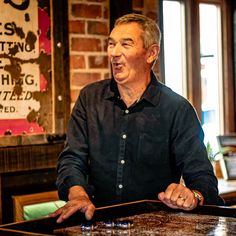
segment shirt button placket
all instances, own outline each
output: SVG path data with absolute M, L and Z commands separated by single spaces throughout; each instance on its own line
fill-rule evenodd
M 116 171 L 118 171 L 117 175 L 118 173 L 117 180 L 117 187 L 118 187 L 117 189 L 118 193 L 117 191 L 118 195 L 122 196 L 121 195 L 121 194 L 123 187 L 122 181 L 123 177 L 123 165 L 125 164 L 124 155 L 124 149 L 122 153 L 123 154 L 121 154 L 119 162 L 120 164 L 118 166 L 118 170 Z M 122 134 L 121 135 L 121 139 L 122 139 L 124 143 L 123 144 L 124 146 L 122 147 L 125 147 L 125 140 L 127 139 L 127 135 L 124 133 Z
M 120 152 L 117 170 L 117 187 L 116 192 L 119 197 L 123 196 L 122 195 L 123 187 L 123 170 L 125 162 L 124 157 L 125 159 L 125 150 L 127 135 L 124 131 L 123 133 L 121 133 L 121 140 Z M 124 118 L 123 127 L 123 131 L 127 130 L 128 118 L 128 116 L 125 116 L 129 114 L 129 110 L 127 109 L 125 109 L 124 112 Z

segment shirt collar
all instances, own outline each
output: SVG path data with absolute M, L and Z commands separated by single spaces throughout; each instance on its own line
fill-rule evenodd
M 145 100 L 150 103 L 154 105 L 154 106 L 157 105 L 160 98 L 160 90 L 161 84 L 157 79 L 153 72 L 151 70 L 151 80 L 148 86 L 140 100 Z M 120 96 L 116 81 L 112 77 L 110 84 L 110 85 L 107 90 L 105 96 L 104 94 L 105 99 L 113 100 L 118 99 L 120 99 Z

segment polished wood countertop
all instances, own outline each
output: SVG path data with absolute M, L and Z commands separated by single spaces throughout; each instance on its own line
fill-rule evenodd
M 80 235 L 131 235 L 135 236 L 140 235 L 207 235 L 234 235 L 236 231 L 236 208 L 211 206 L 200 206 L 192 211 L 188 212 L 185 211 L 175 210 L 169 208 L 159 201 L 149 200 L 144 200 L 140 201 L 98 208 L 96 211 L 92 223 L 97 226 L 93 229 L 85 232 L 81 229 L 81 224 L 87 223 L 82 213 L 76 214 L 61 224 L 57 224 L 55 218 L 43 218 L 36 220 L 14 223 L 0 226 L 0 235 L 65 235 L 69 236 Z M 111 220 L 117 222 L 122 222 L 127 221 L 132 222 L 132 225 L 128 228 L 120 228 L 115 226 L 111 228 L 106 228 L 103 223 Z

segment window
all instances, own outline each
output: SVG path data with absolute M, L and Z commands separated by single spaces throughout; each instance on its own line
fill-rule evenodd
M 212 0 L 197 1 L 177 0 L 162 0 L 162 9 L 164 56 L 164 74 L 163 82 L 175 91 L 189 100 L 195 108 L 197 112 L 205 133 L 205 144 L 209 143 L 216 152 L 218 148 L 216 136 L 225 133 L 234 132 L 235 123 L 234 118 L 234 95 L 232 61 L 230 57 L 232 50 L 232 45 L 230 33 L 232 22 L 229 22 L 231 5 L 230 1 Z
M 163 1 L 163 28 L 164 50 L 165 77 L 165 84 L 170 87 L 176 92 L 186 97 L 187 96 L 186 89 L 186 52 L 185 31 L 184 6 L 178 1 Z
M 209 142 L 214 149 L 218 148 L 216 137 L 218 135 L 222 132 L 223 128 L 223 121 L 222 76 L 222 50 L 221 31 L 220 27 L 221 25 L 220 10 L 218 6 L 213 4 L 199 4 L 200 32 L 200 51 L 201 73 L 201 95 L 202 124 L 205 134 L 205 142 Z

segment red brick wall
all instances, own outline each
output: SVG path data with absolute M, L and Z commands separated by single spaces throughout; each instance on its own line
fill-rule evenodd
M 70 59 L 70 77 L 71 95 L 72 107 L 82 87 L 89 83 L 109 77 L 109 71 L 110 73 L 109 65 L 106 53 L 106 40 L 109 33 L 109 0 L 69 0 L 69 25 Z
M 71 95 L 72 107 L 82 87 L 89 83 L 111 77 L 110 76 L 110 70 L 106 50 L 106 42 L 109 31 L 109 0 L 70 0 L 68 4 L 69 12 L 69 31 L 70 53 L 70 77 Z M 153 19 L 157 19 L 157 0 L 133 0 L 133 7 L 134 11 L 147 15 Z

